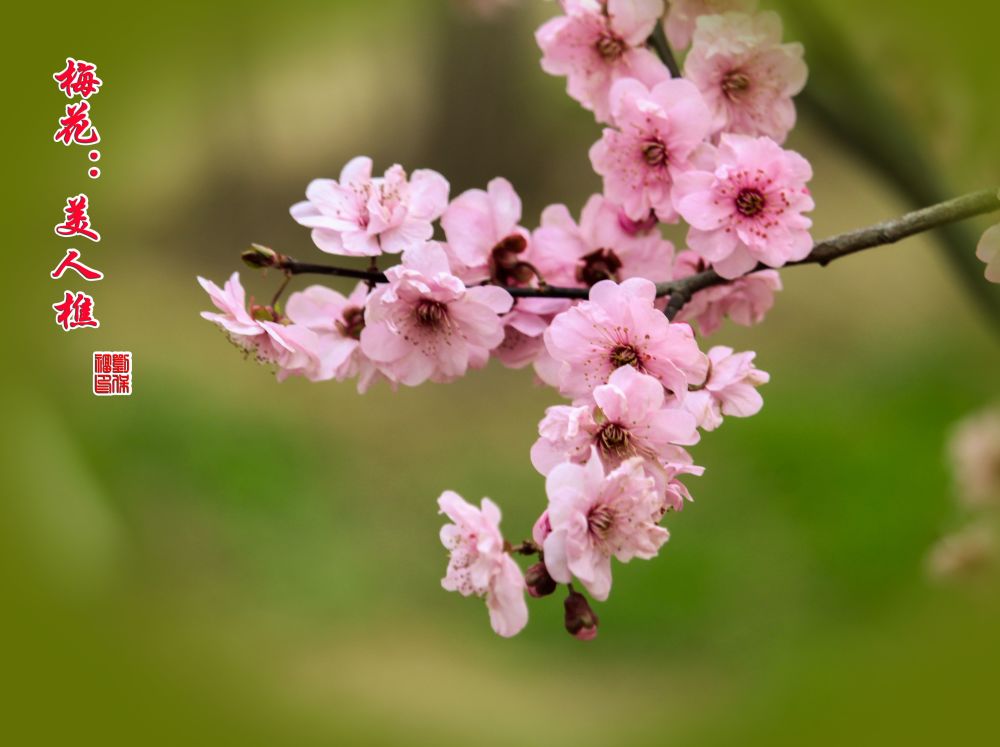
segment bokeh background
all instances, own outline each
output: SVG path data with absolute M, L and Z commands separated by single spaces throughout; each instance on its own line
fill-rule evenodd
M 995 736 L 1000 602 L 995 574 L 959 584 L 932 584 L 925 573 L 925 554 L 938 537 L 962 524 L 943 450 L 950 424 L 1000 395 L 998 319 L 975 302 L 947 256 L 975 245 L 942 247 L 931 235 L 821 268 L 793 268 L 768 322 L 751 330 L 728 325 L 711 341 L 759 351 L 758 364 L 772 374 L 761 415 L 709 434 L 695 452 L 708 473 L 690 483 L 697 502 L 668 523 L 674 537 L 656 561 L 618 567 L 598 640 L 584 646 L 562 632 L 560 598 L 532 603 L 530 628 L 513 641 L 493 637 L 482 606 L 439 589 L 445 561 L 434 500 L 444 488 L 500 501 L 509 535 L 526 535 L 545 498 L 527 457 L 542 410 L 559 399 L 523 373 L 492 366 L 452 385 L 356 394 L 352 385 L 283 382 L 243 358 L 197 313 L 209 306 L 194 276 L 222 279 L 239 266 L 238 253 L 254 240 L 307 259 L 321 256 L 287 212 L 313 176 L 333 176 L 355 154 L 444 172 L 456 193 L 504 174 L 523 195 L 527 225 L 552 201 L 578 209 L 599 184 L 585 156 L 600 130 L 539 67 L 532 32 L 556 8 L 524 0 L 486 20 L 455 3 L 406 0 L 246 3 L 22 5 L 12 12 L 5 51 L 7 261 L 12 266 L 4 373 L 3 492 L 0 534 L 2 741 L 10 745 L 121 744 L 637 745 L 987 743 Z M 1000 6 L 984 2 L 817 0 L 785 4 L 789 38 L 818 39 L 812 82 L 842 89 L 823 117 L 804 117 L 790 144 L 814 163 L 817 237 L 895 215 L 911 205 L 890 172 L 859 156 L 858 135 L 835 116 L 866 125 L 884 142 L 913 142 L 922 156 L 919 177 L 946 196 L 1000 182 L 995 44 Z M 101 329 L 62 333 L 49 308 L 65 287 L 46 276 L 68 244 L 51 233 L 67 195 L 87 191 L 102 243 L 80 247 L 107 279 L 91 286 Z M 101 179 L 89 181 L 84 147 L 65 148 L 50 139 L 66 101 L 50 78 L 68 55 L 96 62 L 106 87 L 91 102 L 102 139 Z M 90 395 L 90 352 L 98 349 L 133 350 L 136 394 L 128 399 Z M 250 292 L 269 297 L 279 279 L 245 272 Z M 875 88 L 864 95 L 839 62 Z

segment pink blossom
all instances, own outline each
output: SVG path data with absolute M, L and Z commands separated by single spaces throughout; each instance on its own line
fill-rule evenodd
M 671 279 L 671 266 L 673 259 L 673 245 L 661 237 L 658 231 L 643 232 L 626 230 L 620 218 L 620 207 L 599 195 L 591 195 L 582 211 L 578 226 L 566 206 L 560 204 L 548 206 L 542 213 L 541 226 L 532 233 L 533 262 L 550 285 L 574 286 L 578 285 L 591 286 L 603 279 L 619 280 L 631 277 L 643 277 L 658 282 Z
M 481 280 L 492 277 L 503 286 L 520 284 L 518 260 L 528 247 L 529 232 L 519 224 L 522 211 L 521 200 L 508 180 L 499 177 L 490 181 L 486 190 L 469 189 L 450 202 L 440 221 L 447 239 L 448 251 L 469 275 Z
M 959 422 L 953 431 L 948 445 L 953 471 L 961 502 L 970 509 L 979 509 L 1000 505 L 1000 405 L 972 414 Z
M 977 247 L 976 256 L 987 265 L 985 272 L 985 276 L 988 281 L 995 283 L 1000 283 L 1000 223 L 987 230 L 983 235 Z
M 707 380 L 701 388 L 688 393 L 683 404 L 697 419 L 700 427 L 708 431 L 716 429 L 723 421 L 723 415 L 735 417 L 749 417 L 759 412 L 763 405 L 763 400 L 756 388 L 768 382 L 770 378 L 768 374 L 755 368 L 753 364 L 754 352 L 734 353 L 733 348 L 717 346 L 709 350 L 708 355 L 711 363 Z
M 358 391 L 364 393 L 378 376 L 376 366 L 361 352 L 360 337 L 365 324 L 364 309 L 369 290 L 364 282 L 359 282 L 348 298 L 325 286 L 313 285 L 300 292 L 291 294 L 285 306 L 286 315 L 294 323 L 314 332 L 318 338 L 317 353 L 319 360 L 319 372 L 317 380 L 335 379 L 339 381 L 358 377 Z
M 657 379 L 675 398 L 683 398 L 689 383 L 699 383 L 705 379 L 708 359 L 700 352 L 689 324 L 669 322 L 654 306 L 656 290 L 652 281 L 634 277 L 619 284 L 608 280 L 599 282 L 591 288 L 589 299 L 557 316 L 545 334 L 546 346 L 551 357 L 561 363 L 560 390 L 567 397 L 586 397 L 597 387 L 607 382 L 613 372 L 623 366 L 630 366 Z
M 520 225 L 522 209 L 520 198 L 507 179 L 495 178 L 488 185 L 486 190 L 470 189 L 453 200 L 442 218 L 442 225 L 448 240 L 447 249 L 452 272 L 471 285 L 489 279 L 502 286 L 514 287 L 537 286 L 539 280 L 529 231 Z M 495 356 L 507 367 L 520 368 L 534 362 L 544 350 L 543 334 L 553 316 L 569 306 L 569 302 L 561 299 L 526 298 L 518 300 L 510 313 L 504 316 L 504 341 L 495 349 Z
M 805 258 L 811 250 L 813 243 L 809 231 L 812 221 L 801 213 L 814 209 L 814 202 L 806 186 L 812 175 L 810 163 L 797 153 L 783 150 L 772 139 L 723 134 L 717 153 L 714 171 L 690 171 L 679 176 L 673 190 L 674 204 L 691 227 L 687 237 L 690 248 L 712 264 L 715 270 L 724 278 L 736 278 L 752 270 L 760 262 L 775 268 Z
M 942 537 L 932 548 L 927 558 L 927 570 L 934 579 L 940 581 L 968 580 L 988 569 L 997 559 L 998 544 L 995 529 L 989 523 L 981 522 L 971 524 L 951 534 Z
M 494 349 L 493 354 L 504 366 L 514 369 L 522 368 L 536 362 L 545 351 L 544 334 L 553 315 L 545 313 L 532 313 L 531 308 L 539 308 L 531 302 L 550 301 L 553 299 L 516 299 L 513 309 L 502 318 L 504 329 L 504 338 L 500 345 Z M 569 303 L 565 302 L 561 308 L 569 307 Z
M 433 231 L 432 222 L 442 214 L 448 202 L 449 184 L 441 175 L 431 170 L 416 170 L 408 181 L 405 169 L 397 164 L 389 168 L 381 178 L 372 178 L 372 160 L 366 157 L 356 157 L 342 169 L 339 181 L 327 179 L 314 179 L 306 189 L 307 200 L 291 206 L 291 215 L 300 224 L 313 229 L 312 238 L 321 251 L 346 256 L 375 256 L 385 253 L 397 253 L 431 238 Z
M 681 475 L 686 474 L 700 476 L 704 474 L 704 468 L 690 463 L 671 462 L 663 465 L 662 473 L 654 472 L 653 477 L 657 480 L 657 485 L 663 496 L 664 512 L 668 510 L 681 511 L 687 501 L 692 503 L 693 499 L 687 487 L 677 478 Z
M 598 121 L 607 122 L 610 116 L 609 91 L 614 82 L 628 78 L 636 79 L 650 86 L 670 77 L 669 71 L 645 45 L 663 11 L 663 0 L 563 0 L 562 4 L 566 14 L 552 19 L 537 30 L 536 39 L 543 53 L 542 68 L 549 74 L 567 77 L 567 91 L 571 97 L 593 112 Z
M 386 270 L 388 284 L 377 287 L 366 305 L 365 326 L 361 334 L 361 351 L 391 380 L 412 387 L 428 380 L 443 382 L 454 380 L 465 374 L 469 367 L 480 368 L 486 364 L 490 351 L 503 341 L 503 328 L 499 315 L 509 311 L 513 300 L 507 291 L 496 286 L 480 286 L 467 288 L 459 278 L 451 274 L 446 253 L 436 242 L 426 242 L 404 252 L 401 264 Z
M 531 449 L 531 462 L 541 474 L 546 475 L 557 465 L 565 461 L 583 463 L 589 458 L 591 450 L 600 432 L 600 428 L 594 418 L 592 406 L 576 406 L 559 405 L 548 407 L 545 414 L 538 427 L 539 437 Z
M 536 377 L 536 384 L 550 387 L 558 389 L 562 375 L 563 365 L 560 361 L 555 360 L 548 351 L 547 345 L 545 349 L 534 362 L 534 370 Z
M 675 222 L 677 217 L 671 198 L 671 188 L 677 176 L 695 167 L 691 160 L 696 150 L 711 133 L 711 115 L 698 89 L 688 81 L 681 79 L 663 81 L 650 89 L 637 80 L 623 79 L 613 86 L 610 95 L 611 109 L 617 129 L 605 128 L 601 139 L 592 146 L 590 153 L 591 165 L 603 179 L 605 197 L 622 206 L 628 218 L 637 221 L 645 220 L 652 209 L 661 222 Z
M 262 363 L 276 365 L 279 382 L 291 375 L 303 375 L 313 380 L 322 379 L 318 354 L 319 342 L 314 332 L 302 326 L 283 324 L 281 318 L 271 307 L 253 306 L 248 311 L 244 289 L 240 282 L 238 273 L 234 272 L 222 288 L 202 277 L 198 277 L 198 281 L 216 306 L 222 313 L 202 312 L 202 317 L 217 324 L 225 331 L 232 342 Z
M 698 87 L 713 114 L 714 130 L 738 134 L 767 136 L 782 144 L 796 122 L 796 112 L 792 97 L 802 91 L 808 74 L 801 44 L 781 44 L 782 29 L 780 17 L 774 12 L 764 12 L 753 16 L 737 13 L 705 17 L 699 20 L 692 48 L 685 61 L 685 76 Z
M 539 438 L 531 449 L 532 463 L 540 473 L 547 474 L 560 463 L 567 461 L 582 463 L 589 457 L 592 447 L 596 449 L 606 468 L 613 469 L 629 458 L 640 456 L 658 468 L 662 463 L 673 461 L 678 455 L 677 445 L 692 445 L 699 440 L 696 421 L 688 412 L 682 409 L 664 407 L 664 388 L 657 379 L 639 372 L 631 366 L 623 366 L 612 373 L 607 384 L 597 387 L 593 394 L 594 404 L 575 407 L 560 406 L 550 407 L 539 426 Z
M 690 44 L 699 17 L 709 15 L 719 14 L 731 11 L 740 11 L 751 13 L 757 8 L 757 0 L 671 0 L 667 17 L 664 23 L 665 32 L 670 45 L 677 50 L 682 50 Z
M 625 563 L 635 557 L 646 559 L 655 557 L 659 549 L 669 538 L 668 530 L 658 525 L 664 509 L 653 480 L 644 472 L 642 458 L 629 459 L 607 475 L 596 449 L 585 465 L 563 463 L 552 470 L 545 481 L 549 502 L 547 512 L 552 529 L 543 544 L 545 564 L 552 578 L 561 583 L 570 583 L 575 576 L 596 600 L 607 600 L 611 585 L 611 557 Z
M 527 624 L 528 612 L 524 595 L 526 588 L 524 577 L 518 565 L 504 549 L 504 540 L 499 528 L 501 516 L 499 508 L 488 498 L 482 499 L 481 508 L 477 508 L 452 491 L 445 491 L 438 500 L 439 510 L 453 522 L 442 527 L 440 534 L 441 542 L 450 552 L 449 564 L 441 585 L 448 591 L 456 591 L 465 596 L 474 595 L 485 599 L 494 631 L 505 638 L 516 635 Z
M 676 317 L 676 321 L 696 322 L 702 335 L 708 336 L 717 331 L 726 316 L 742 326 L 751 326 L 761 322 L 773 306 L 775 293 L 783 289 L 779 273 L 773 270 L 764 270 L 745 275 L 728 283 L 711 287 L 695 293 Z M 674 268 L 674 279 L 680 279 L 707 269 L 705 262 L 693 252 L 685 251 L 678 255 Z

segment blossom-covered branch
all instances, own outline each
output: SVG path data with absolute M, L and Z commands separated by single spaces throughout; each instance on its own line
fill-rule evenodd
M 1000 189 L 990 188 L 971 193 L 870 226 L 839 234 L 815 244 L 812 250 L 804 259 L 790 262 L 786 265 L 818 264 L 824 266 L 837 259 L 866 249 L 893 244 L 907 238 L 948 224 L 978 216 L 1000 211 Z M 672 319 L 696 292 L 731 281 L 711 269 L 678 280 L 657 284 L 657 294 L 671 297 L 665 313 Z M 752 272 L 767 270 L 767 265 L 759 264 Z
M 994 212 L 1000 211 L 1000 190 L 991 188 L 974 192 L 882 222 L 836 235 L 816 243 L 804 259 L 788 262 L 785 266 L 816 264 L 824 266 L 837 259 L 864 250 L 896 243 L 904 239 L 951 223 Z M 358 279 L 373 283 L 387 283 L 386 274 L 377 270 L 354 269 L 325 264 L 304 262 L 256 245 L 242 254 L 245 261 L 255 267 L 273 267 L 292 274 L 315 274 Z M 733 278 L 722 277 L 714 270 L 707 270 L 684 278 L 656 283 L 656 297 L 671 297 L 666 310 L 672 319 L 696 292 L 715 286 L 732 282 Z M 536 287 L 507 287 L 508 292 L 515 298 L 545 298 L 586 299 L 590 288 L 544 285 Z M 766 264 L 758 263 L 751 273 L 770 269 Z
M 297 375 L 315 381 L 355 379 L 360 393 L 380 381 L 393 388 L 454 381 L 494 360 L 513 370 L 528 367 L 567 401 L 547 408 L 530 452 L 531 465 L 545 478 L 545 504 L 527 541 L 515 544 L 500 531 L 501 509 L 486 497 L 477 505 L 444 490 L 437 504 L 449 520 L 439 535 L 450 556 L 443 588 L 484 599 L 495 632 L 515 636 L 528 621 L 527 599 L 547 596 L 564 584 L 565 630 L 580 640 L 595 637 L 600 620 L 576 583 L 594 600 L 605 601 L 612 587 L 612 563 L 656 557 L 671 535 L 660 523 L 692 499 L 682 479 L 704 473 L 688 450 L 730 418 L 754 416 L 764 405 L 758 389 L 771 378 L 755 365 L 755 352 L 702 344 L 728 319 L 743 326 L 762 322 L 781 288 L 780 267 L 821 263 L 1000 208 L 1000 194 L 991 188 L 816 243 L 811 236 L 812 168 L 805 156 L 782 147 L 797 118 L 794 100 L 808 78 L 801 44 L 784 42 L 781 20 L 775 12 L 756 12 L 756 0 L 672 0 L 668 10 L 662 0 L 560 0 L 561 13 L 536 30 L 543 71 L 566 78 L 566 90 L 604 126 L 587 155 L 603 186 L 575 213 L 562 203 L 547 206 L 536 228 L 522 226 L 522 202 L 512 183 L 501 177 L 452 197 L 446 177 L 427 168 L 408 171 L 396 163 L 378 176 L 371 159 L 360 155 L 347 163 L 336 178 L 314 179 L 290 212 L 323 253 L 368 260 L 363 270 L 304 261 L 255 245 L 241 256 L 250 267 L 279 270 L 283 281 L 268 304 L 249 302 L 236 272 L 221 286 L 200 278 L 217 311 L 202 313 L 248 355 L 275 368 L 278 380 Z M 349 295 L 314 284 L 278 303 L 289 279 L 302 273 L 357 279 Z M 991 281 L 1000 278 L 1000 226 L 986 232 L 977 250 Z M 679 251 L 659 228 L 684 221 L 686 247 Z M 537 555 L 537 561 L 522 573 L 515 556 Z

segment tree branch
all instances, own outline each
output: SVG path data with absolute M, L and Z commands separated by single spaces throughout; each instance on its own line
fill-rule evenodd
M 801 260 L 789 263 L 785 266 L 812 264 L 824 266 L 837 259 L 866 249 L 895 243 L 905 238 L 972 217 L 1000 210 L 1000 190 L 991 188 L 962 196 L 867 227 L 839 234 L 815 244 L 810 254 Z M 303 262 L 261 246 L 256 245 L 242 254 L 245 263 L 257 268 L 274 267 L 290 275 L 315 274 L 358 279 L 373 283 L 387 283 L 387 275 L 377 270 L 355 269 Z M 670 297 L 665 313 L 672 320 L 694 294 L 707 288 L 732 282 L 710 269 L 687 277 L 657 284 L 657 297 Z M 506 287 L 513 297 L 585 299 L 589 297 L 589 288 L 544 286 L 538 287 Z M 771 268 L 761 263 L 748 274 Z
M 991 188 L 972 193 L 906 214 L 898 218 L 834 236 L 816 244 L 804 259 L 789 263 L 785 266 L 812 264 L 824 266 L 837 259 L 866 249 L 895 243 L 905 238 L 955 222 L 1000 210 L 1000 190 Z M 712 269 L 682 279 L 658 284 L 657 289 L 658 296 L 670 295 L 670 300 L 664 312 L 672 320 L 697 291 L 732 281 L 721 277 Z M 770 268 L 762 263 L 748 274 Z
M 657 23 L 652 34 L 648 40 L 661 60 L 669 70 L 672 78 L 679 78 L 682 74 L 678 63 L 667 41 L 662 23 Z

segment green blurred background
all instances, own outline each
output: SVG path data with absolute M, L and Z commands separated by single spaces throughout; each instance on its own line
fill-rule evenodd
M 442 171 L 456 193 L 504 174 L 523 195 L 528 226 L 553 201 L 576 210 L 599 184 L 585 156 L 599 129 L 540 67 L 532 33 L 555 5 L 527 0 L 487 22 L 449 2 L 328 2 L 28 5 L 10 11 L 5 57 L 8 249 L 15 276 L 5 370 L 4 487 L 0 525 L 2 741 L 10 745 L 169 744 L 639 745 L 984 743 L 995 737 L 1000 603 L 995 575 L 956 587 L 931 584 L 923 571 L 927 548 L 961 521 L 942 450 L 950 423 L 997 397 L 1000 366 L 996 322 L 975 307 L 931 236 L 858 256 L 825 268 L 794 268 L 767 323 L 749 330 L 728 325 L 711 341 L 759 351 L 758 364 L 772 374 L 762 414 L 711 433 L 695 451 L 708 474 L 690 484 L 698 502 L 668 522 L 674 537 L 655 562 L 618 566 L 598 641 L 582 645 L 562 632 L 559 598 L 532 603 L 530 628 L 513 641 L 494 637 L 482 606 L 439 589 L 445 563 L 434 500 L 445 487 L 499 501 L 509 535 L 526 536 L 545 496 L 527 457 L 542 410 L 559 399 L 523 373 L 492 366 L 452 385 L 356 394 L 351 384 L 276 383 L 269 371 L 244 361 L 197 312 L 210 307 L 194 276 L 223 280 L 251 240 L 309 259 L 321 256 L 287 212 L 313 176 L 334 176 L 353 154 Z M 894 102 L 930 164 L 925 178 L 948 195 L 998 183 L 996 40 L 997 3 L 825 0 L 786 4 L 792 39 L 839 30 L 852 46 L 839 50 Z M 824 124 L 805 119 L 790 143 L 814 163 L 817 237 L 898 214 L 909 204 Z M 102 243 L 78 247 L 108 277 L 91 287 L 102 328 L 65 334 L 53 324 L 50 305 L 75 284 L 46 277 L 69 243 L 51 233 L 67 195 L 87 191 Z M 89 181 L 84 147 L 65 148 L 50 139 L 66 101 L 50 77 L 70 55 L 97 63 L 106 86 L 91 102 L 102 140 L 101 179 Z M 90 352 L 98 349 L 133 350 L 136 394 L 128 399 L 90 395 Z M 278 280 L 241 272 L 251 292 L 268 296 Z M 815 66 L 813 81 L 840 78 L 837 68 Z M 839 102 L 857 120 L 866 111 Z

